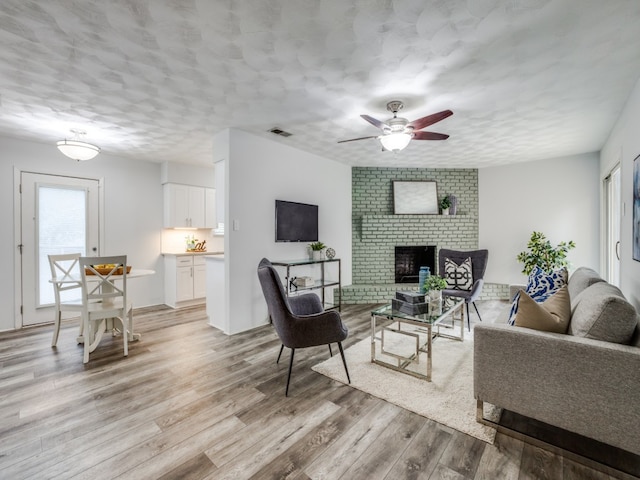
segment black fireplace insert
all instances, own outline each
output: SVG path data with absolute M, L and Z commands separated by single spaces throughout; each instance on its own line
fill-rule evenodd
M 436 274 L 435 267 L 436 246 L 395 246 L 395 283 L 419 283 L 419 273 L 420 267 L 424 266 L 429 267 L 432 274 Z

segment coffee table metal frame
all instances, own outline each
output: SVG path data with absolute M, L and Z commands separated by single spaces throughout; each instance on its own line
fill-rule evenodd
M 432 371 L 432 343 L 435 338 L 440 337 L 464 341 L 464 324 L 465 318 L 464 301 L 453 297 L 449 297 L 453 303 L 442 309 L 442 313 L 435 315 L 424 314 L 412 315 L 393 310 L 391 304 L 386 305 L 371 311 L 371 362 L 398 371 L 402 372 L 427 381 L 431 381 Z M 415 350 L 409 357 L 383 350 L 385 346 L 385 332 L 391 332 L 405 336 L 415 343 Z M 427 353 L 426 374 L 407 368 L 413 364 L 420 364 L 420 353 Z M 376 355 L 376 342 L 380 343 L 380 353 L 396 359 L 396 363 L 391 363 L 382 359 Z M 455 322 L 460 322 L 460 336 L 444 333 L 441 329 L 451 329 L 455 326 Z M 426 341 L 421 346 L 420 334 L 426 337 Z M 382 321 L 387 322 L 391 320 L 392 324 L 382 325 Z M 444 322 L 449 319 L 451 323 Z M 375 335 L 378 330 L 379 336 Z

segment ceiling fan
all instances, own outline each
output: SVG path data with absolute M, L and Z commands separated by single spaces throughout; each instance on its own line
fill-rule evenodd
M 449 110 L 442 111 L 410 122 L 406 119 L 396 115 L 405 105 L 400 101 L 390 101 L 387 105 L 387 110 L 393 113 L 393 117 L 383 122 L 368 115 L 360 115 L 364 120 L 381 129 L 383 133 L 381 135 L 361 137 L 352 139 L 338 141 L 338 143 L 342 143 L 366 139 L 375 138 L 379 139 L 383 147 L 383 150 L 394 151 L 399 151 L 405 148 L 412 139 L 419 140 L 446 140 L 450 135 L 419 130 L 436 123 L 454 114 Z

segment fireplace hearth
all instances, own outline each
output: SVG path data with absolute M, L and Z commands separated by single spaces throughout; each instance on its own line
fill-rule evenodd
M 429 267 L 432 274 L 437 273 L 435 270 L 436 246 L 395 246 L 395 283 L 418 283 L 419 279 L 419 273 L 420 267 L 424 266 Z

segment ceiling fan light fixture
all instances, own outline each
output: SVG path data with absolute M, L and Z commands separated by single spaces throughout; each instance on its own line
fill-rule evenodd
M 396 133 L 392 133 L 378 137 L 382 145 L 385 150 L 397 152 L 402 150 L 407 147 L 413 135 L 405 132 L 398 132 Z
M 100 148 L 92 144 L 82 141 L 80 137 L 87 133 L 79 130 L 71 130 L 75 138 L 62 140 L 57 142 L 57 147 L 65 156 L 78 161 L 82 161 L 91 160 L 100 153 Z

